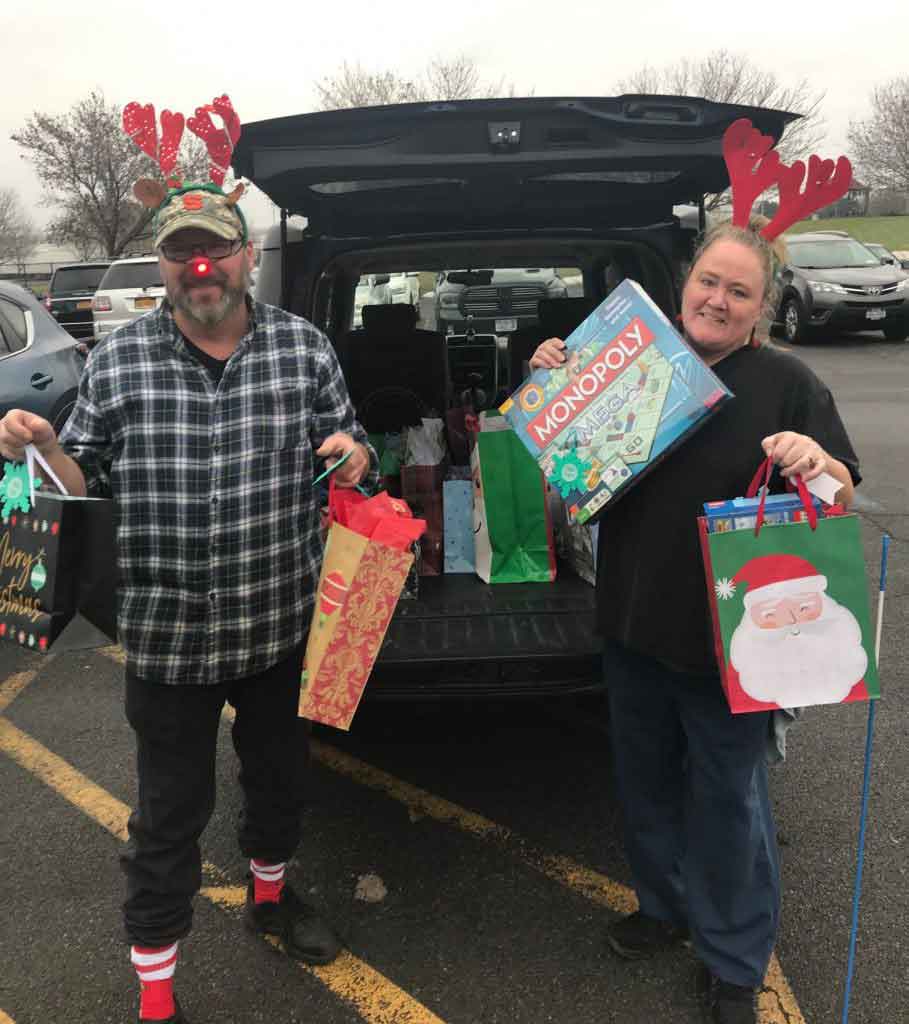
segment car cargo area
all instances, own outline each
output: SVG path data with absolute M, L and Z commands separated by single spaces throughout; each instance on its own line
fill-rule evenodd
M 465 403 L 473 413 L 496 409 L 525 378 L 527 361 L 542 339 L 569 334 L 623 276 L 645 279 L 672 309 L 672 281 L 659 258 L 659 248 L 625 241 L 554 239 L 535 252 L 500 242 L 471 249 L 474 260 L 482 252 L 488 259 L 473 270 L 464 246 L 371 249 L 339 254 L 313 283 L 314 306 L 327 312 L 321 326 L 333 340 L 360 421 L 371 435 L 395 432 L 426 417 L 446 419 L 446 479 L 469 476 L 469 445 L 451 430 L 450 414 Z M 553 518 L 556 577 L 551 583 L 485 583 L 474 571 L 419 576 L 416 597 L 400 599 L 366 691 L 366 699 L 377 700 L 544 696 L 601 690 L 601 639 L 596 632 L 593 558 L 582 565 L 583 579 L 561 533 L 565 526 L 555 511 Z M 416 298 L 391 292 L 390 283 L 409 276 L 419 282 Z M 482 330 L 475 328 L 470 303 L 479 291 L 487 302 Z M 545 253 L 550 258 L 545 270 L 516 266 L 518 259 Z M 513 315 L 515 289 L 536 290 L 519 317 Z M 290 244 L 288 254 L 305 255 L 305 244 Z M 523 283 L 532 276 L 546 278 L 546 287 Z M 439 299 L 454 293 L 458 301 L 444 305 Z
M 652 225 L 634 238 L 564 234 L 544 239 L 506 238 L 428 243 L 339 245 L 335 253 L 329 240 L 320 241 L 318 270 L 309 263 L 314 254 L 304 233 L 294 226 L 285 239 L 287 286 L 292 311 L 308 317 L 329 336 L 336 350 L 358 418 L 376 445 L 426 418 L 445 421 L 445 479 L 470 479 L 469 437 L 453 427 L 452 414 L 465 407 L 473 415 L 498 408 L 526 378 L 528 359 L 546 337 L 566 337 L 623 278 L 640 281 L 670 314 L 676 313 L 672 255 L 679 224 Z M 401 596 L 382 646 L 363 699 L 384 700 L 506 698 L 591 692 L 602 689 L 601 639 L 596 632 L 593 552 L 584 551 L 580 567 L 559 513 L 559 498 L 551 499 L 556 575 L 552 582 L 486 583 L 474 571 L 419 575 L 414 596 Z M 280 248 L 264 251 L 257 295 L 280 285 Z M 382 485 L 398 496 L 408 498 L 385 478 Z

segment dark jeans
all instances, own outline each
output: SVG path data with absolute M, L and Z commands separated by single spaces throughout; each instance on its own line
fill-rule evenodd
M 768 796 L 766 755 L 769 722 L 767 713 L 731 715 L 718 676 L 689 675 L 673 671 L 656 661 L 609 644 L 604 658 L 617 782 L 623 811 L 626 849 L 642 911 L 655 918 L 689 926 L 697 957 L 720 978 L 737 985 L 761 985 L 776 938 L 779 917 L 780 885 L 776 834 Z
M 214 809 L 216 748 L 219 723 L 225 699 L 236 709 L 232 740 L 241 765 L 240 780 L 245 799 L 238 832 L 241 854 L 274 863 L 288 861 L 299 843 L 304 799 L 303 784 L 309 757 L 308 723 L 297 717 L 302 651 L 257 675 L 223 684 L 201 686 L 156 684 L 126 674 L 126 715 L 137 739 L 138 803 L 128 822 L 129 842 L 121 860 L 127 879 L 127 896 L 123 907 L 127 938 L 133 944 L 154 947 L 167 945 L 189 933 L 192 923 L 192 901 L 201 884 L 200 837 Z

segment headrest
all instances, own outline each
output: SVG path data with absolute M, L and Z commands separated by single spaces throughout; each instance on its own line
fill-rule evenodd
M 407 302 L 397 304 L 371 305 L 363 306 L 362 317 L 363 328 L 370 333 L 386 335 L 398 333 L 406 333 L 414 330 L 417 322 L 417 311 L 415 307 Z
M 550 336 L 564 338 L 582 322 L 595 306 L 595 301 L 587 296 L 578 297 L 549 299 L 540 299 L 538 306 L 538 320 L 540 328 Z

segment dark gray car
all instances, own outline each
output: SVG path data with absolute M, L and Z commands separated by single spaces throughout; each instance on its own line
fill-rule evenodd
M 860 242 L 840 231 L 820 231 L 786 236 L 788 260 L 779 273 L 781 296 L 775 333 L 780 333 L 791 343 L 852 331 L 882 330 L 888 340 L 904 340 L 909 332 L 909 275 L 899 267 L 882 264 L 878 256 Z
M 21 408 L 37 414 L 50 421 L 57 432 L 63 427 L 74 406 L 84 359 L 78 349 L 76 340 L 62 328 L 31 293 L 12 283 L 0 281 L 0 418 L 12 408 Z
M 96 290 L 109 265 L 109 259 L 57 267 L 50 280 L 44 303 L 46 310 L 74 337 L 87 340 L 90 344 L 93 334 L 92 300 Z

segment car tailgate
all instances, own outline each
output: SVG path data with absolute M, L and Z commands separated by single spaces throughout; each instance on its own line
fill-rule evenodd
M 507 695 L 580 691 L 599 688 L 601 642 L 594 630 L 594 588 L 566 569 L 552 584 L 486 584 L 471 573 L 420 577 L 418 599 L 400 601 L 387 633 L 367 691 L 369 697 Z

